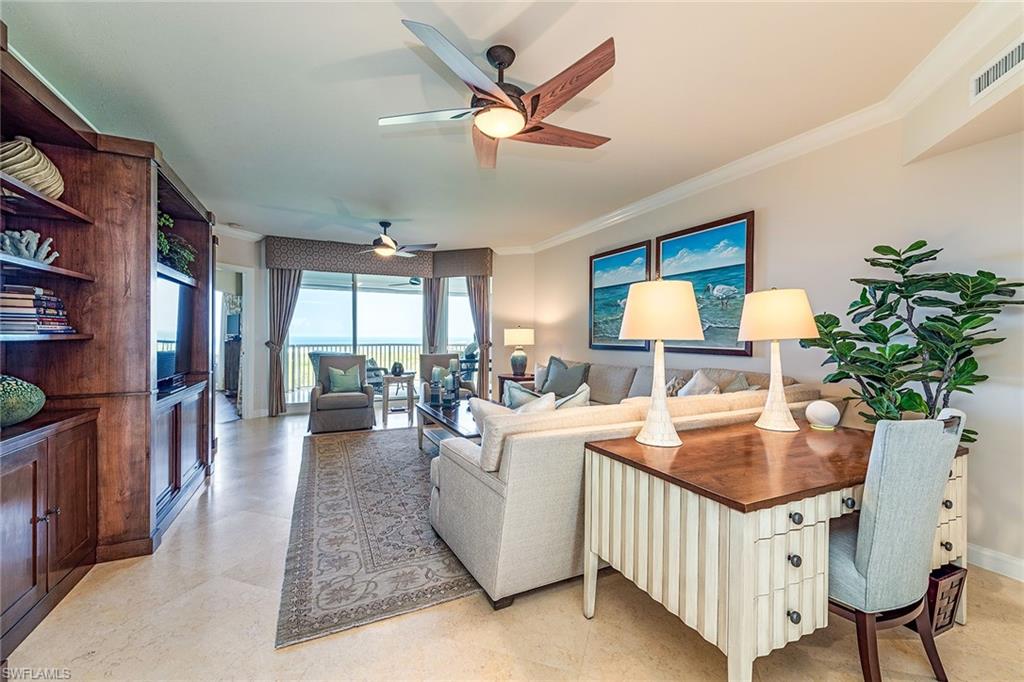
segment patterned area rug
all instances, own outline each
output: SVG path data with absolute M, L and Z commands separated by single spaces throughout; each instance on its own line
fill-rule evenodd
M 469 595 L 481 589 L 429 524 L 429 456 L 417 448 L 415 428 L 346 434 L 331 434 L 306 437 L 295 500 L 275 646 L 279 648 Z

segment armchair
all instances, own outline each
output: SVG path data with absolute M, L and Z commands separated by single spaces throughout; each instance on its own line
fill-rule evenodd
M 432 368 L 438 366 L 448 368 L 451 360 L 459 361 L 459 355 L 456 353 L 438 353 L 436 354 L 421 354 L 419 362 L 419 374 L 422 385 L 421 396 L 429 396 L 429 384 Z M 475 385 L 463 378 L 460 382 L 459 396 L 461 400 L 466 400 L 475 395 Z
M 372 428 L 375 422 L 373 387 L 366 383 L 366 359 L 364 355 L 322 356 L 319 363 L 317 381 L 311 392 L 309 424 L 310 432 L 315 434 L 329 432 Z M 347 370 L 354 366 L 359 366 L 361 389 L 356 392 L 330 392 L 329 368 Z

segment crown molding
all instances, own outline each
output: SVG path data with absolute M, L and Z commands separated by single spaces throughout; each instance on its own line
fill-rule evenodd
M 231 238 L 249 242 L 258 242 L 264 239 L 265 235 L 239 228 L 223 224 L 218 224 L 214 226 L 214 233 L 219 236 Z
M 902 118 L 946 81 L 952 72 L 968 60 L 984 45 L 1012 22 L 1024 16 L 1024 3 L 982 2 L 965 16 L 883 101 L 753 153 L 586 222 L 578 226 L 527 247 L 525 252 L 537 253 L 607 228 L 669 205 L 696 194 L 810 153 Z
M 492 251 L 498 256 L 529 255 L 535 252 L 535 247 L 531 246 L 512 246 L 510 247 L 492 247 Z

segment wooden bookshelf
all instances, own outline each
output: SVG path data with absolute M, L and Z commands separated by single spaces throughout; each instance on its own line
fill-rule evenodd
M 160 276 L 194 288 L 197 287 L 197 279 L 178 271 L 173 268 L 162 263 L 157 262 L 156 267 L 157 274 Z
M 51 341 L 87 341 L 93 339 L 95 335 L 77 333 L 73 334 L 67 333 L 62 333 L 46 334 L 47 333 L 30 334 L 4 333 L 0 332 L 0 342 L 28 342 Z
M 20 180 L 0 171 L 0 187 L 14 195 L 5 195 L 0 198 L 0 210 L 9 215 L 26 218 L 35 218 L 65 221 L 82 224 L 92 224 L 92 219 L 84 213 L 67 204 L 46 195 L 31 187 Z
M 94 276 L 29 259 L 0 253 L 0 269 L 12 271 L 13 275 L 23 278 L 31 275 L 56 277 L 89 282 L 95 281 Z

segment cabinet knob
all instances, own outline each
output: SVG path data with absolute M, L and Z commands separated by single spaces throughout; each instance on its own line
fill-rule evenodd
M 847 497 L 842 500 L 843 505 L 848 509 L 853 510 L 856 506 L 856 500 L 852 497 Z
M 942 504 L 945 509 L 950 510 L 952 509 L 954 505 L 952 500 L 948 499 L 944 500 Z
M 950 552 L 953 550 L 953 545 L 950 541 L 945 541 L 940 543 L 940 545 L 945 551 Z
M 49 517 L 51 515 L 60 516 L 61 510 L 59 506 L 55 506 L 55 508 L 49 509 L 45 512 L 46 517 Z
M 793 512 L 789 514 L 789 517 L 794 524 L 799 525 L 803 524 L 804 518 L 801 512 Z
M 796 554 L 791 554 L 787 556 L 787 559 L 792 566 L 798 568 L 802 565 L 802 559 L 800 555 Z
M 949 479 L 953 479 L 954 477 L 954 473 L 952 469 L 950 469 L 949 472 L 948 477 Z
M 788 610 L 787 615 L 788 619 L 794 624 L 799 624 L 801 621 L 801 615 L 798 611 L 794 610 Z

